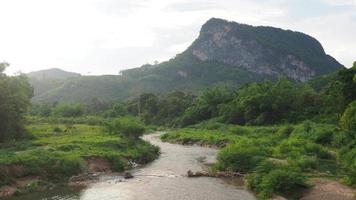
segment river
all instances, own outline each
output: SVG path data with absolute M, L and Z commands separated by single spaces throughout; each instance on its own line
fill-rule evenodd
M 150 164 L 132 171 L 135 178 L 126 180 L 119 176 L 111 174 L 102 176 L 98 182 L 84 189 L 68 188 L 63 188 L 11 198 L 11 200 L 34 200 L 38 199 L 45 200 L 139 200 L 254 200 L 255 196 L 243 187 L 242 180 L 238 179 L 222 179 L 205 177 L 195 178 L 189 178 L 185 176 L 188 170 L 197 171 L 201 171 L 208 165 L 214 162 L 216 158 L 217 150 L 210 148 L 194 146 L 185 146 L 160 142 L 159 134 L 144 135 L 144 139 L 161 148 L 161 156 L 156 160 Z

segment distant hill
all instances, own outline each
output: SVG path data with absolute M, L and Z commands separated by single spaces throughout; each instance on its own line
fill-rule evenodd
M 82 76 L 78 73 L 68 72 L 58 68 L 52 68 L 50 69 L 42 70 L 28 73 L 27 76 L 32 79 L 35 79 L 40 81 L 47 80 L 65 80 L 69 78 L 78 77 Z
M 34 94 L 35 96 L 39 96 L 46 92 L 47 92 L 60 86 L 66 81 L 71 78 L 77 78 L 81 76 L 81 75 L 77 73 L 69 72 L 56 68 L 52 68 L 50 69 L 43 70 L 32 72 L 26 74 L 30 79 L 30 81 L 34 88 Z
M 61 83 L 46 90 L 41 89 L 34 98 L 34 102 L 80 102 L 89 103 L 93 98 L 105 101 L 125 100 L 145 92 L 164 93 L 174 90 L 179 90 L 195 92 L 210 86 L 218 84 L 225 84 L 235 86 L 250 82 L 257 82 L 268 79 L 273 80 L 282 76 L 294 81 L 306 81 L 316 76 L 331 73 L 344 67 L 333 58 L 325 53 L 320 43 L 315 39 L 305 34 L 271 27 L 257 27 L 241 24 L 220 19 L 213 18 L 203 25 L 199 36 L 187 50 L 168 61 L 155 65 L 145 65 L 141 67 L 122 71 L 121 75 L 103 76 L 84 76 L 74 75 L 61 80 Z M 43 78 L 42 80 L 52 80 Z M 46 77 L 50 77 L 47 73 Z

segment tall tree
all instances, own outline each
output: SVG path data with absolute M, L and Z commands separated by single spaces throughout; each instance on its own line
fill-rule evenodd
M 33 94 L 33 90 L 28 81 L 27 77 L 23 75 L 11 76 L 7 76 L 4 72 L 9 65 L 8 63 L 0 63 L 0 127 L 0 142 L 13 139 L 19 139 L 25 136 L 26 132 L 24 126 L 24 116 L 28 109 L 30 105 L 30 100 Z

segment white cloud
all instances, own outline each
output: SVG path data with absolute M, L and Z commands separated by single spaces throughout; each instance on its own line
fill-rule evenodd
M 198 35 L 201 25 L 211 17 L 218 17 L 243 23 L 255 25 L 268 25 L 302 31 L 315 37 L 320 40 L 327 52 L 334 56 L 345 65 L 349 66 L 356 57 L 354 50 L 356 43 L 356 0 L 253 0 L 249 1 L 235 0 L 120 0 L 0 0 L 0 23 L 2 27 L 0 34 L 0 60 L 6 60 L 12 64 L 10 71 L 29 71 L 52 67 L 60 67 L 67 70 L 85 73 L 89 71 L 94 74 L 115 73 L 124 68 L 136 67 L 155 60 L 164 61 L 183 51 Z

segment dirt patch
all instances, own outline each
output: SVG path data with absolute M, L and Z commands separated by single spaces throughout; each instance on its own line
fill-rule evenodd
M 270 200 L 288 200 L 286 198 L 279 196 L 274 196 L 270 198 L 268 199 Z
M 35 182 L 39 181 L 39 177 L 37 176 L 29 176 L 27 177 L 19 178 L 15 180 L 16 186 L 21 187 L 25 187 Z
M 325 179 L 318 178 L 320 179 L 312 179 L 311 182 L 314 186 L 314 187 L 307 191 L 301 199 L 302 200 L 321 200 L 319 199 L 326 200 L 354 200 L 356 199 L 355 194 L 355 190 L 340 183 L 339 182 Z
M 0 190 L 0 198 L 4 197 L 8 197 L 13 195 L 16 191 L 17 188 L 14 186 L 3 186 L 5 187 L 1 187 Z
M 111 169 L 109 161 L 103 158 L 99 157 L 91 157 L 86 160 L 87 162 L 87 169 L 89 173 L 106 172 L 111 172 Z
M 110 173 L 111 173 L 111 169 L 110 164 L 108 160 L 101 157 L 100 157 L 94 156 L 96 157 L 91 157 L 86 159 L 86 170 L 82 173 L 76 176 L 71 177 L 68 182 L 68 185 L 73 186 L 87 186 L 96 181 L 97 181 L 99 176 L 103 174 Z
M 22 165 L 17 164 L 14 164 L 10 165 L 2 165 L 0 166 L 0 170 L 4 173 L 10 175 L 14 177 L 23 177 L 25 174 L 25 167 Z

